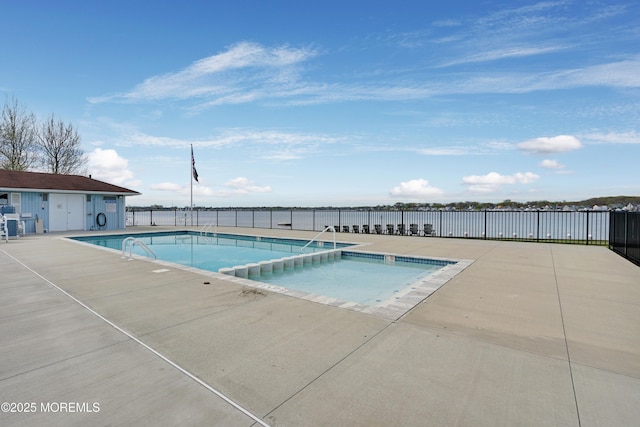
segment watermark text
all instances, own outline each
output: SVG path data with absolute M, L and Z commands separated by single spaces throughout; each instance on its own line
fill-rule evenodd
M 53 401 L 51 402 L 4 402 L 0 404 L 0 411 L 3 413 L 96 413 L 100 412 L 100 402 L 77 402 Z

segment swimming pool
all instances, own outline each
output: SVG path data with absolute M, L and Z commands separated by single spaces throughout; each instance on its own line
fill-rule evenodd
M 357 251 L 354 244 L 336 243 L 335 250 L 333 242 L 319 241 L 307 246 L 308 241 L 301 240 L 217 233 L 202 234 L 197 231 L 168 232 L 74 237 L 73 240 L 121 251 L 125 239 L 133 237 L 151 249 L 159 260 L 226 275 L 232 281 L 322 303 L 376 314 L 382 311 L 384 316 L 395 317 L 409 309 L 432 293 L 468 265 L 462 260 L 434 259 Z M 133 245 L 131 250 L 138 255 L 148 255 L 140 245 Z
M 205 270 L 218 272 L 221 268 L 230 267 L 285 257 L 297 254 L 317 252 L 333 248 L 333 242 L 317 242 L 301 250 L 307 241 L 292 239 L 279 239 L 255 236 L 236 235 L 220 233 L 210 233 L 202 234 L 198 232 L 180 231 L 182 232 L 167 232 L 119 235 L 89 236 L 76 237 L 72 239 L 122 251 L 123 241 L 129 237 L 134 237 L 152 250 L 159 259 Z M 132 250 L 134 254 L 145 256 L 148 255 L 140 245 L 133 245 Z M 339 248 L 348 247 L 344 244 L 335 244 Z M 130 246 L 127 246 L 127 254 Z

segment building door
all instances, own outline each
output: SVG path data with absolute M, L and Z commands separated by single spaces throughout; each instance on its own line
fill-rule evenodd
M 81 194 L 50 194 L 49 201 L 49 227 L 50 231 L 60 231 L 85 230 L 85 225 L 84 221 L 85 215 L 85 203 L 84 205 L 85 196 Z

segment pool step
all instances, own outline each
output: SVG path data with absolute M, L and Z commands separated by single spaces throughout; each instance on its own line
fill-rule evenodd
M 258 280 L 262 275 L 269 276 L 273 274 L 280 274 L 289 271 L 332 261 L 338 260 L 342 257 L 342 252 L 339 248 L 330 250 L 305 254 L 301 254 L 283 258 L 264 261 L 226 268 L 220 268 L 218 272 L 226 275 L 238 277 Z

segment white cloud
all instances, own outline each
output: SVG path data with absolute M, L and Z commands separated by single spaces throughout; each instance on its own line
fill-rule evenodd
M 447 62 L 440 65 L 440 67 L 446 67 L 463 64 L 481 62 L 485 62 L 511 58 L 531 56 L 555 52 L 566 49 L 566 46 L 560 45 L 554 46 L 513 46 L 500 49 L 483 52 Z
M 225 193 L 230 194 L 237 194 L 260 193 L 268 193 L 272 191 L 271 186 L 259 186 L 255 185 L 255 182 L 245 177 L 237 177 L 226 182 L 225 186 L 231 190 L 226 190 Z
M 423 179 L 414 179 L 409 181 L 401 183 L 390 191 L 390 195 L 393 197 L 421 198 L 439 195 L 443 195 L 443 191 L 435 187 L 430 186 L 427 180 Z
M 120 144 L 124 146 L 135 145 L 147 146 L 170 147 L 187 147 L 194 142 L 197 144 L 202 142 L 200 141 L 190 141 L 166 137 L 159 137 L 138 132 L 134 132 L 122 138 L 124 143 Z
M 183 185 L 171 182 L 164 182 L 151 185 L 150 189 L 155 191 L 166 192 L 186 196 L 190 194 L 192 189 L 194 195 L 200 197 L 204 196 L 213 197 L 226 197 L 238 195 L 244 195 L 256 193 L 270 193 L 272 190 L 270 186 L 260 186 L 255 184 L 255 182 L 245 177 L 238 177 L 229 180 L 224 184 L 224 188 L 217 190 L 211 188 L 200 184 L 194 184 L 193 190 L 190 185 Z
M 478 74 L 472 75 L 467 79 L 445 83 L 442 87 L 442 93 L 457 93 L 466 94 L 489 93 L 526 93 L 544 90 L 559 90 L 583 87 L 600 87 L 633 88 L 640 87 L 640 74 L 636 70 L 640 68 L 640 56 L 627 60 L 574 69 L 569 69 L 538 73 L 506 73 L 498 74 L 494 73 Z
M 637 57 L 632 59 L 610 63 L 597 65 L 567 72 L 567 82 L 575 86 L 600 86 L 623 87 L 636 87 L 640 86 L 640 73 L 637 72 L 640 67 L 640 58 Z
M 565 166 L 552 159 L 544 159 L 540 164 L 540 166 L 546 169 L 563 169 Z
M 633 130 L 626 132 L 620 132 L 598 133 L 584 135 L 583 138 L 590 143 L 599 144 L 640 144 L 640 132 Z
M 502 175 L 496 172 L 491 172 L 485 175 L 475 175 L 463 177 L 463 183 L 467 185 L 469 190 L 473 192 L 485 193 L 497 191 L 502 185 L 523 184 L 528 184 L 540 179 L 539 175 L 530 172 L 520 173 L 516 173 L 512 175 Z
M 195 62 L 182 71 L 148 78 L 127 93 L 88 98 L 90 103 L 117 102 L 142 102 L 166 99 L 196 101 L 184 107 L 190 114 L 197 114 L 206 108 L 228 104 L 245 104 L 263 100 L 278 101 L 289 106 L 322 104 L 349 101 L 400 101 L 426 99 L 441 95 L 494 93 L 511 94 L 582 87 L 612 87 L 627 88 L 640 87 L 640 73 L 635 72 L 640 66 L 640 57 L 580 68 L 540 72 L 501 73 L 485 72 L 446 75 L 434 75 L 431 79 L 422 77 L 414 81 L 406 78 L 396 81 L 392 79 L 363 81 L 356 83 L 316 82 L 305 80 L 301 75 L 300 63 L 318 55 L 315 51 L 308 49 L 270 48 L 250 43 L 239 43 L 223 53 Z M 564 46 L 542 47 L 510 47 L 451 61 L 446 65 L 471 62 L 490 61 L 500 58 L 519 57 L 542 54 L 559 50 Z
M 211 188 L 201 185 L 195 184 L 192 189 L 190 185 L 183 185 L 175 183 L 169 182 L 161 182 L 163 183 L 151 184 L 150 189 L 154 191 L 165 192 L 186 196 L 190 195 L 192 190 L 194 196 L 214 196 L 215 192 Z
M 149 187 L 153 190 L 161 191 L 178 192 L 183 192 L 184 188 L 184 186 L 175 183 L 167 182 L 162 182 L 164 183 L 153 184 Z
M 518 146 L 521 150 L 535 153 L 536 154 L 546 154 L 566 152 L 582 148 L 582 143 L 576 137 L 568 135 L 560 135 L 553 137 L 540 137 L 519 143 Z
M 258 131 L 232 128 L 224 131 L 219 135 L 206 139 L 190 140 L 150 135 L 136 131 L 130 131 L 120 138 L 122 146 L 130 146 L 134 145 L 164 147 L 187 148 L 192 145 L 199 148 L 204 147 L 221 147 L 245 144 L 256 146 L 273 146 L 273 153 L 262 155 L 261 158 L 272 159 L 285 159 L 305 157 L 306 155 L 315 153 L 320 145 L 337 143 L 340 139 L 335 137 L 319 134 L 292 133 L 270 130 Z M 196 152 L 196 162 L 199 156 Z M 287 153 L 284 157 L 281 153 Z
M 612 87 L 640 87 L 640 56 L 629 56 L 621 60 L 577 68 L 514 73 L 489 71 L 445 75 L 438 73 L 429 78 L 419 77 L 413 80 L 409 78 L 374 80 L 359 79 L 357 83 L 341 83 L 334 81 L 310 81 L 304 78 L 302 64 L 318 55 L 318 51 L 311 48 L 295 48 L 288 46 L 267 47 L 257 43 L 242 42 L 231 46 L 221 53 L 195 61 L 182 70 L 148 78 L 126 93 L 88 98 L 90 103 L 115 102 L 143 102 L 168 99 L 177 100 L 196 100 L 184 108 L 194 114 L 206 108 L 226 104 L 244 104 L 264 100 L 278 100 L 287 105 L 303 105 L 365 100 L 398 101 L 430 98 L 434 96 L 452 94 L 502 93 L 526 93 L 535 91 L 597 86 Z M 508 34 L 496 49 L 478 51 L 475 42 L 477 35 L 470 34 L 471 45 L 462 50 L 475 53 L 461 55 L 448 61 L 445 65 L 492 61 L 505 58 L 517 58 L 551 53 L 571 47 L 559 42 L 549 41 L 542 45 L 535 42 L 512 40 Z M 541 22 L 516 19 L 512 30 L 527 21 L 535 35 Z
M 451 156 L 466 155 L 470 154 L 470 150 L 467 148 L 427 148 L 421 149 L 416 150 L 419 154 L 431 156 Z
M 272 91 L 297 81 L 297 73 L 294 66 L 318 54 L 313 49 L 295 48 L 284 46 L 269 48 L 256 43 L 242 42 L 231 46 L 224 52 L 196 61 L 181 71 L 150 77 L 127 93 L 88 98 L 89 102 L 95 103 L 119 101 L 132 101 L 199 98 L 205 100 L 215 99 L 205 103 L 233 103 L 246 102 L 265 96 L 264 91 Z
M 96 148 L 87 155 L 88 159 L 88 169 L 93 178 L 97 179 L 117 185 L 131 185 L 135 186 L 140 185 L 139 181 L 133 180 L 134 176 L 133 172 L 128 169 L 128 160 L 119 156 L 115 150 L 111 149 L 104 150 L 100 148 Z
M 296 149 L 292 149 L 278 150 L 272 153 L 266 154 L 261 157 L 263 160 L 280 161 L 290 161 L 299 159 L 306 156 L 309 152 L 308 148 L 304 148 L 300 150 Z

